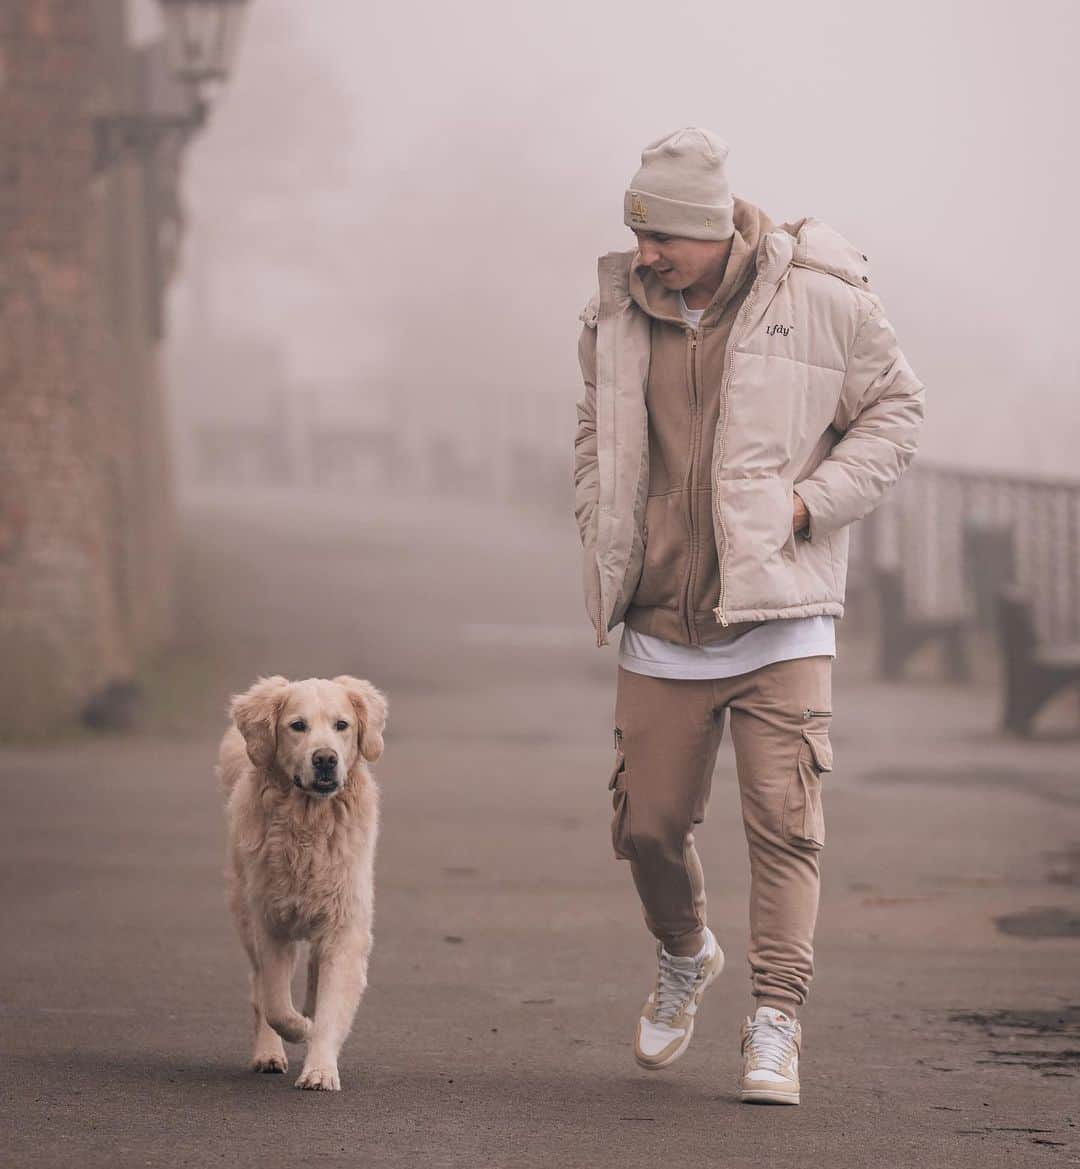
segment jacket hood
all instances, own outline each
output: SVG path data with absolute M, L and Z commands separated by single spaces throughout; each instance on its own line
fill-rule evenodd
M 860 289 L 869 290 L 869 274 L 868 257 L 837 231 L 822 221 L 813 217 L 805 217 L 795 222 L 782 224 L 779 231 L 761 241 L 758 263 L 769 279 L 779 280 L 788 265 L 804 267 L 834 276 Z M 786 240 L 781 232 L 791 238 Z
M 703 321 L 719 310 L 755 271 L 770 283 L 778 284 L 792 265 L 829 274 L 865 292 L 871 292 L 868 257 L 832 227 L 813 216 L 776 226 L 761 209 L 735 196 L 735 238 L 722 285 L 703 316 Z M 618 303 L 631 299 L 649 315 L 682 324 L 677 295 L 663 288 L 655 277 L 640 265 L 637 249 L 606 254 L 599 260 L 600 294 L 585 308 L 580 319 L 594 327 L 600 302 L 608 293 Z
M 731 249 L 721 284 L 702 316 L 703 324 L 719 315 L 730 300 L 753 276 L 758 248 L 763 237 L 775 228 L 773 222 L 764 211 L 745 200 L 734 197 L 734 232 Z M 666 288 L 650 269 L 641 263 L 638 251 L 628 252 L 628 281 L 630 295 L 638 306 L 650 316 L 682 326 L 683 322 L 677 292 Z

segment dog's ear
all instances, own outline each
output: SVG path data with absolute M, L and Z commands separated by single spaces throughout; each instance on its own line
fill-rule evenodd
M 268 677 L 260 677 L 250 689 L 243 694 L 233 696 L 230 702 L 230 713 L 245 742 L 248 756 L 254 765 L 264 770 L 269 769 L 275 758 L 277 743 L 276 724 L 290 683 L 284 676 L 276 675 Z
M 369 762 L 376 762 L 384 751 L 383 733 L 388 713 L 388 703 L 386 697 L 369 682 L 347 675 L 339 675 L 332 680 L 345 688 L 356 713 L 358 721 L 358 744 L 361 755 Z

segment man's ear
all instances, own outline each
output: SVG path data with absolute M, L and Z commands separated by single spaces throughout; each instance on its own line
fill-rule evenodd
M 274 762 L 277 744 L 277 723 L 290 683 L 284 676 L 276 675 L 268 677 L 260 677 L 250 689 L 243 694 L 233 696 L 230 702 L 230 713 L 245 742 L 248 757 L 255 766 L 267 771 Z
M 345 688 L 358 719 L 358 744 L 361 755 L 369 762 L 376 762 L 384 751 L 383 735 L 388 713 L 388 703 L 386 697 L 369 682 L 347 675 L 340 675 L 331 680 Z

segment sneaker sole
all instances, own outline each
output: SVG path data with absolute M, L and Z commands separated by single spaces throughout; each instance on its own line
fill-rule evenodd
M 762 1104 L 787 1105 L 798 1105 L 800 1101 L 800 1095 L 798 1091 L 791 1093 L 784 1093 L 776 1090 L 762 1089 L 747 1090 L 743 1089 L 740 1094 L 740 1102 Z
M 686 1035 L 675 1050 L 661 1061 L 647 1061 L 647 1057 L 643 1057 L 637 1052 L 635 1044 L 635 1059 L 639 1066 L 647 1070 L 654 1071 L 662 1070 L 677 1061 L 686 1051 L 693 1035 L 695 1020 L 692 1016 Z M 719 961 L 715 969 L 706 979 L 699 993 L 699 1006 L 705 992 L 720 975 L 724 971 L 725 959 L 722 949 L 718 947 Z

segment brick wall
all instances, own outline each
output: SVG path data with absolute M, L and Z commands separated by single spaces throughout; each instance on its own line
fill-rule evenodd
M 6 714 L 0 733 L 8 737 L 44 733 L 76 717 L 86 700 L 113 679 L 129 678 L 170 633 L 172 514 L 154 331 L 148 322 L 146 185 L 144 165 L 133 161 L 95 178 L 91 113 L 128 99 L 126 70 L 116 68 L 124 47 L 121 0 L 21 0 L 0 9 L 0 703 Z

